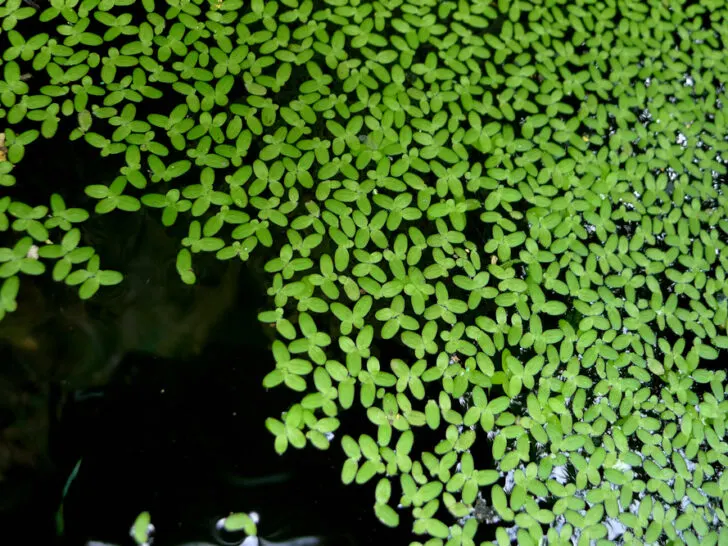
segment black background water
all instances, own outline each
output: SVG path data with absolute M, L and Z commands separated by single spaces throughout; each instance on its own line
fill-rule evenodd
M 128 531 L 139 511 L 150 510 L 155 530 L 155 545 L 174 545 L 192 541 L 211 541 L 211 527 L 217 519 L 235 511 L 256 511 L 260 516 L 259 534 L 276 542 L 299 536 L 316 535 L 328 537 L 328 544 L 408 544 L 406 529 L 388 530 L 373 517 L 373 486 L 344 486 L 339 478 L 344 456 L 336 442 L 327 453 L 311 447 L 279 456 L 273 451 L 273 437 L 264 427 L 265 417 L 279 415 L 294 399 L 285 387 L 268 391 L 261 386 L 262 377 L 274 367 L 266 336 L 254 318 L 261 300 L 243 286 L 236 305 L 221 320 L 201 354 L 189 359 L 165 359 L 141 352 L 127 353 L 118 365 L 108 385 L 78 393 L 64 404 L 58 420 L 51 420 L 49 448 L 52 471 L 15 477 L 15 492 L 5 484 L 3 494 L 16 495 L 12 509 L 1 513 L 5 536 L 24 537 L 20 544 L 51 544 L 84 545 L 89 539 L 119 544 L 132 544 Z M 60 503 L 63 486 L 80 457 L 82 462 L 64 501 L 65 538 L 55 537 L 55 513 Z M 247 486 L 235 485 L 235 478 L 269 478 L 279 483 Z M 362 428 L 363 415 L 341 416 L 350 433 Z M 52 396 L 48 405 L 58 404 Z

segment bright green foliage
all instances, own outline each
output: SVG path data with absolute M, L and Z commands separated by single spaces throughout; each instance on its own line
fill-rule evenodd
M 138 515 L 131 529 L 131 535 L 135 542 L 140 546 L 144 546 L 151 543 L 150 536 L 153 527 L 151 524 L 151 518 L 150 513 L 145 511 Z
M 0 165 L 0 185 L 13 186 L 13 166 L 29 156 L 34 140 L 55 136 L 62 118 L 77 123 L 69 135 L 119 164 L 119 176 L 108 186 L 88 186 L 98 214 L 152 207 L 165 225 L 190 224 L 176 264 L 183 282 L 195 283 L 193 257 L 206 251 L 224 260 L 265 256 L 272 308 L 259 316 L 279 334 L 273 348 L 276 364 L 263 383 L 301 392 L 300 402 L 267 423 L 278 451 L 339 443 L 348 457 L 341 474 L 345 483 L 377 482 L 374 511 L 385 525 L 397 526 L 403 511 L 412 511 L 414 532 L 429 546 L 473 545 L 479 525 L 489 526 L 498 545 L 511 544 L 728 544 L 727 373 L 714 365 L 728 345 L 726 134 L 728 11 L 721 1 L 563 1 L 243 0 L 54 0 L 39 13 L 19 0 L 7 0 L 0 8 L 4 43 L 0 103 L 7 153 Z M 0 315 L 13 311 L 19 276 L 43 274 L 46 259 L 55 259 L 53 278 L 79 285 L 82 298 L 121 278 L 100 268 L 93 250 L 80 247 L 76 223 L 88 216 L 53 196 L 50 209 L 0 198 L 0 230 L 18 233 L 16 244 L 0 250 Z M 356 438 L 339 429 L 338 413 L 364 411 L 372 429 Z M 26 19 L 42 22 L 45 34 L 27 36 Z M 386 358 L 385 345 L 410 357 Z

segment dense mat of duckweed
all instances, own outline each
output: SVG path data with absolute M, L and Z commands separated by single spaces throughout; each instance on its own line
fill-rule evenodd
M 716 364 L 727 345 L 727 236 L 725 87 L 728 7 L 722 2 L 620 1 L 250 0 L 52 0 L 43 3 L 4 0 L 1 5 L 0 168 L 0 317 L 15 310 L 19 284 L 44 273 L 91 298 L 102 287 L 122 282 L 122 273 L 103 269 L 97 252 L 81 243 L 88 216 L 156 208 L 163 225 L 184 227 L 176 266 L 183 282 L 196 282 L 195 263 L 204 253 L 222 260 L 263 260 L 270 305 L 258 318 L 273 328 L 276 366 L 263 380 L 267 388 L 282 386 L 300 393 L 300 401 L 266 422 L 278 452 L 304 447 L 344 449 L 343 482 L 373 485 L 373 509 L 384 525 L 411 524 L 418 544 L 455 546 L 476 544 L 727 544 L 726 372 Z M 38 139 L 68 139 L 97 150 L 115 172 L 113 180 L 64 193 L 54 183 L 15 176 L 30 161 Z M 348 434 L 339 417 L 357 410 L 368 418 L 367 433 Z

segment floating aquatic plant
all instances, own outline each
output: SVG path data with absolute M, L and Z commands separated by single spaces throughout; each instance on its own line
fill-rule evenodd
M 275 367 L 262 381 L 271 388 L 283 385 L 301 394 L 300 401 L 266 422 L 277 449 L 338 446 L 346 455 L 341 478 L 347 483 L 375 483 L 374 512 L 385 525 L 398 526 L 404 514 L 427 545 L 473 545 L 481 534 L 495 544 L 721 544 L 727 542 L 726 372 L 715 364 L 728 345 L 725 246 L 728 232 L 725 155 L 726 7 L 720 2 L 516 1 L 166 0 L 52 0 L 46 5 L 8 0 L 0 7 L 3 76 L 0 80 L 0 225 L 4 247 L 0 249 L 0 317 L 14 311 L 20 280 L 47 271 L 89 298 L 101 287 L 122 282 L 121 273 L 103 270 L 94 249 L 80 246 L 79 229 L 90 213 L 71 204 L 80 196 L 41 195 L 27 205 L 13 192 L 24 186 L 15 169 L 32 158 L 33 143 L 42 138 L 70 138 L 95 149 L 119 169 L 112 181 L 86 187 L 97 215 L 157 209 L 164 225 L 187 225 L 176 264 L 183 282 L 195 283 L 195 260 L 205 252 L 221 260 L 263 258 L 271 305 L 258 318 L 275 329 Z M 343 430 L 337 417 L 342 411 L 361 411 L 369 421 L 369 433 Z

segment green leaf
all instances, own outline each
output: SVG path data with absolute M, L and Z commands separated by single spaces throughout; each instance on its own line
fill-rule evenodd
M 374 510 L 376 515 L 379 520 L 385 525 L 393 528 L 399 526 L 399 514 L 387 504 L 381 503 L 375 503 Z
M 257 536 L 257 527 L 254 520 L 247 514 L 243 513 L 234 513 L 224 519 L 223 526 L 225 530 L 232 532 L 243 530 L 247 536 Z
M 14 312 L 17 308 L 16 298 L 19 290 L 20 282 L 18 276 L 14 276 L 4 280 L 0 289 L 0 319 L 1 321 L 6 312 Z
M 435 538 L 446 539 L 449 537 L 450 531 L 448 527 L 442 522 L 436 519 L 427 519 L 425 527 L 428 533 Z
M 341 477 L 342 483 L 347 484 L 347 485 L 353 483 L 357 475 L 358 471 L 358 466 L 357 461 L 351 459 L 347 459 L 343 464 Z
M 553 316 L 560 316 L 566 314 L 567 306 L 563 302 L 555 301 L 549 301 L 543 304 L 542 310 L 546 313 Z
M 357 471 L 355 480 L 357 484 L 361 485 L 371 480 L 377 473 L 377 466 L 374 462 L 370 460 L 366 460 Z
M 386 478 L 382 478 L 378 483 L 375 492 L 375 498 L 377 504 L 386 504 L 390 499 L 392 490 L 390 481 Z
M 84 300 L 91 298 L 98 290 L 100 286 L 99 280 L 95 276 L 84 281 L 81 285 L 79 289 L 79 297 Z
M 698 345 L 698 353 L 701 359 L 710 360 L 714 360 L 718 358 L 718 351 L 714 348 L 709 345 L 702 343 Z
M 151 527 L 151 518 L 150 513 L 145 511 L 140 514 L 137 517 L 132 527 L 132 536 L 136 543 L 141 546 L 141 545 L 149 543 L 149 535 Z
M 493 506 L 496 511 L 503 519 L 510 520 L 512 512 L 508 506 L 508 503 L 506 495 L 503 489 L 500 485 L 494 485 L 491 489 L 491 497 Z
M 194 284 L 196 280 L 196 277 L 192 269 L 191 254 L 188 249 L 184 248 L 179 251 L 176 262 L 176 268 L 182 280 L 185 284 Z

